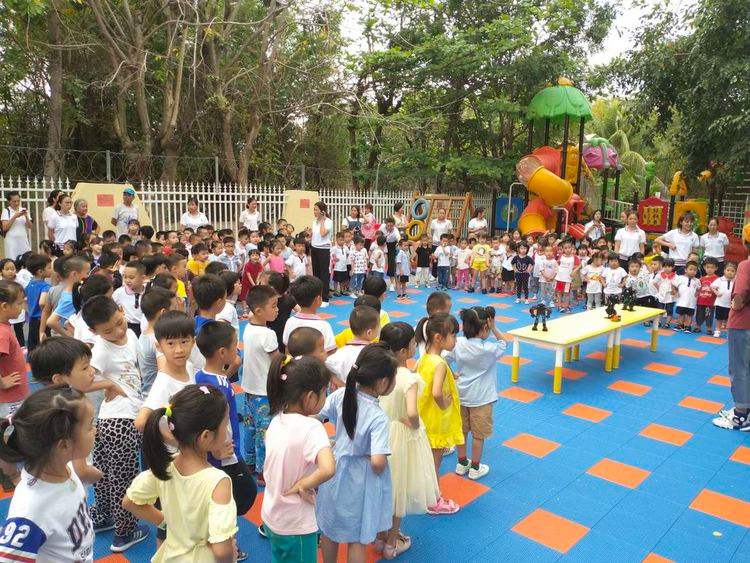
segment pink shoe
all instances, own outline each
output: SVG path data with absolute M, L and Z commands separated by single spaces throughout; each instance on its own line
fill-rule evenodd
M 458 512 L 460 508 L 458 504 L 451 500 L 440 497 L 434 505 L 427 507 L 427 513 L 431 515 L 447 515 L 454 514 Z
M 411 539 L 407 536 L 400 535 L 395 546 L 385 545 L 382 552 L 383 558 L 389 560 L 393 559 L 399 555 L 410 549 L 411 545 Z

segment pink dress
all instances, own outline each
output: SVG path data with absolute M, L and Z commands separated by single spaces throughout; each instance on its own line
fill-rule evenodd
M 283 273 L 284 271 L 284 260 L 282 256 L 271 255 L 269 258 L 269 269 L 274 272 Z

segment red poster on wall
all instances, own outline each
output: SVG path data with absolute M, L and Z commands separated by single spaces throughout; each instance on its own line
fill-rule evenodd
M 654 197 L 650 197 L 639 202 L 637 213 L 639 226 L 645 231 L 653 233 L 657 232 L 661 233 L 666 232 L 669 209 L 669 203 L 665 200 Z

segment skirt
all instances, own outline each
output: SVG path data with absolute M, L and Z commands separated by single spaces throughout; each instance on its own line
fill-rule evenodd
M 433 457 L 424 427 L 415 430 L 408 427 L 399 421 L 392 421 L 390 427 L 390 443 L 392 452 L 389 458 L 393 496 L 393 516 L 402 517 L 408 514 L 425 514 L 427 506 L 434 505 L 439 495 L 439 488 L 434 469 Z

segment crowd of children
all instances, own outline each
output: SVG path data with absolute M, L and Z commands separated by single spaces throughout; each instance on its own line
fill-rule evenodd
M 735 267 L 728 263 L 719 278 L 716 259 L 690 260 L 678 276 L 671 261 L 653 247 L 648 256 L 632 255 L 624 269 L 604 238 L 591 245 L 550 236 L 522 238 L 518 232 L 456 240 L 447 232 L 434 247 L 427 236 L 412 244 L 387 222 L 367 240 L 353 228 L 337 232 L 330 262 L 334 293 L 355 298 L 346 329 L 337 335 L 317 311 L 323 304 L 324 283 L 311 275 L 309 231 L 296 235 L 294 227 L 279 219 L 276 232 L 258 217 L 256 204 L 250 230 L 215 230 L 210 226 L 156 232 L 130 219 L 127 233 L 117 238 L 113 231 L 87 236 L 83 248 L 68 244 L 60 253 L 45 240 L 39 252 L 0 262 L 0 460 L 3 488 L 15 491 L 0 540 L 0 560 L 92 561 L 94 534 L 113 529 L 112 552 L 123 552 L 149 537 L 148 521 L 157 527 L 158 548 L 153 561 L 236 561 L 248 557 L 236 540 L 238 516 L 247 513 L 256 501 L 257 485 L 264 486 L 259 533 L 270 540 L 274 561 L 317 561 L 318 535 L 325 562 L 336 561 L 340 543 L 347 544 L 349 561 L 364 561 L 366 546 L 372 543 L 385 560 L 409 550 L 412 539 L 401 532 L 401 520 L 410 513 L 454 514 L 460 505 L 442 495 L 437 477 L 444 452 L 457 448 L 456 474 L 479 480 L 491 470 L 482 460 L 484 442 L 493 434 L 492 405 L 497 399 L 497 362 L 506 349 L 491 306 L 461 310 L 462 337 L 447 289 L 515 294 L 517 302 L 539 299 L 569 313 L 578 303 L 592 309 L 629 286 L 641 305 L 661 306 L 677 330 L 718 332 L 727 317 Z M 407 295 L 407 283 L 436 287 L 427 300 L 427 315 L 415 326 L 391 321 L 382 307 L 388 278 L 399 299 Z M 30 396 L 26 351 L 33 378 L 44 387 Z M 88 507 L 85 485 L 93 484 L 94 502 Z M 333 442 L 328 438 L 323 421 L 334 424 Z M 240 337 L 240 319 L 248 320 Z

